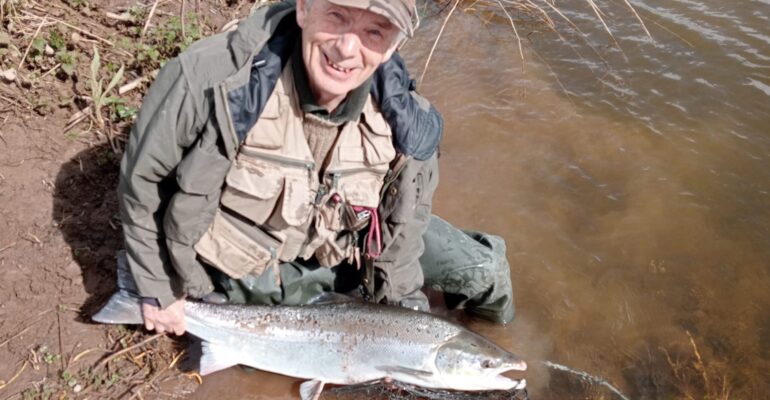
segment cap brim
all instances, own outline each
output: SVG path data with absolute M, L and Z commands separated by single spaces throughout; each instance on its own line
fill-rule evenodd
M 408 9 L 404 3 L 398 0 L 368 0 L 326 0 L 331 3 L 341 6 L 363 9 L 385 17 L 408 37 L 412 37 L 416 27 L 411 18 L 412 11 Z M 392 9 L 380 5 L 380 3 L 389 2 L 392 6 L 394 2 L 402 10 L 401 16 Z

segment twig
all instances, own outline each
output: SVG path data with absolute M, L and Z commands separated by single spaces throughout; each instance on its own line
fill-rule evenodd
M 186 40 L 185 17 L 186 0 L 182 0 L 181 3 L 180 19 L 181 23 L 181 31 L 182 37 L 185 41 Z
M 519 52 L 522 62 L 522 71 L 524 68 L 524 57 L 522 44 L 521 39 L 513 19 L 506 9 L 502 3 L 498 0 L 498 3 L 509 20 L 514 32 L 518 44 Z
M 675 32 L 668 28 L 662 25 L 656 21 L 652 21 L 652 23 L 663 29 L 668 32 L 680 39 L 690 47 L 694 49 L 696 47 L 694 44 Z
M 92 110 L 91 106 L 87 106 L 87 107 L 80 111 L 72 115 L 68 121 L 66 126 L 64 128 L 62 133 L 66 133 L 72 129 L 91 114 Z
M 122 86 L 118 89 L 118 94 L 122 95 L 126 93 L 135 89 L 145 82 L 149 78 L 145 77 L 141 77 L 134 80 Z
M 628 59 L 625 53 L 614 35 L 606 23 L 603 17 L 604 13 L 599 9 L 594 0 L 586 0 L 591 7 L 597 17 L 612 40 L 620 51 L 626 61 L 629 60 Z
M 12 242 L 12 243 L 5 246 L 1 248 L 0 249 L 0 253 L 1 253 L 13 247 L 18 243 L 16 242 Z
M 703 380 L 705 385 L 706 393 L 711 393 L 711 388 L 710 381 L 707 375 L 705 365 L 700 354 L 696 344 L 692 336 L 689 331 L 685 331 L 688 337 L 692 347 L 697 360 L 696 369 L 698 369 L 701 374 Z
M 5 97 L 7 96 L 0 95 L 0 99 L 4 100 L 19 107 L 23 107 L 23 105 L 15 100 L 11 98 Z
M 60 24 L 64 25 L 81 33 L 87 36 L 89 36 L 102 42 L 112 47 L 115 45 L 110 41 L 97 35 L 90 32 L 68 23 L 62 20 L 52 17 L 51 16 L 50 20 Z M 40 18 L 40 17 L 32 13 L 22 10 L 20 11 L 23 13 L 32 16 L 36 18 Z
M 456 0 L 453 6 L 445 19 L 435 40 L 428 57 L 424 66 L 423 71 L 418 82 L 421 84 L 427 71 L 429 64 L 439 41 L 448 22 L 448 21 L 459 4 L 461 0 Z
M 105 15 L 108 18 L 123 22 L 132 22 L 133 20 L 131 16 L 132 15 L 126 14 L 128 13 L 118 14 L 110 12 L 106 12 Z
M 159 338 L 165 334 L 161 333 L 158 333 L 136 344 L 116 352 L 106 358 L 97 364 L 94 370 L 98 369 L 104 366 L 111 361 L 117 357 L 123 354 L 136 348 L 151 342 Z
M 64 363 L 64 352 L 62 334 L 61 323 L 60 308 L 58 307 L 56 308 L 57 318 L 58 337 L 59 353 L 61 355 L 59 358 L 60 363 L 61 371 L 65 371 L 66 369 Z
M 0 347 L 2 347 L 17 337 L 23 335 L 27 331 L 33 326 L 39 322 L 43 320 L 42 315 L 43 315 L 53 310 L 48 310 L 38 315 L 42 318 L 40 318 L 30 324 L 19 332 L 10 337 L 1 343 L 0 342 Z
M 17 68 L 20 71 L 33 44 L 35 40 L 39 34 L 43 26 L 46 22 L 48 17 L 46 14 L 43 18 L 43 20 L 38 27 L 35 33 L 31 39 L 29 44 L 26 49 L 24 54 Z
M 630 0 L 624 0 L 624 1 L 629 8 L 630 8 L 632 12 L 640 23 L 640 24 L 647 35 L 650 39 L 653 39 L 651 34 L 650 33 L 641 17 L 637 12 L 635 8 L 629 1 Z
M 70 361 L 74 363 L 75 362 L 79 361 L 80 358 L 93 351 L 99 350 L 100 351 L 107 352 L 109 351 L 96 347 L 98 348 L 93 348 L 85 350 L 79 353 L 73 357 Z
M 196 372 L 191 372 L 189 373 L 188 373 L 183 374 L 187 377 L 191 379 L 194 379 L 200 385 L 204 384 L 203 383 L 203 379 L 200 374 L 199 374 Z
M 145 24 L 141 33 L 140 37 L 143 38 L 147 31 L 149 27 L 151 21 L 158 5 L 159 0 L 155 0 L 155 1 L 149 13 L 145 22 Z
M 23 365 L 22 366 L 19 371 L 16 372 L 12 378 L 8 381 L 1 384 L 0 385 L 0 390 L 4 389 L 5 387 L 9 385 L 16 379 L 17 379 L 26 368 L 28 364 L 28 360 L 25 360 Z
M 141 392 L 142 388 L 147 386 L 151 387 L 157 378 L 158 378 L 168 370 L 172 368 L 178 361 L 182 355 L 186 353 L 186 350 L 182 350 L 174 357 L 170 363 L 153 374 L 151 378 L 145 381 L 129 399 L 130 400 L 136 398 L 142 399 Z
M 38 78 L 38 80 L 39 80 L 47 76 L 58 69 L 63 64 L 59 63 L 56 65 Z

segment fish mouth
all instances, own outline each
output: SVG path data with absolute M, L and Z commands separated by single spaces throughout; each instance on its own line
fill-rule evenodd
M 490 373 L 492 387 L 489 389 L 506 390 L 516 389 L 518 390 L 526 388 L 526 381 L 523 374 L 527 369 L 527 364 L 523 361 L 515 361 L 500 367 Z

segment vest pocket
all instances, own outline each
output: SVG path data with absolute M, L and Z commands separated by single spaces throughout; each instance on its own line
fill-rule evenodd
M 365 117 L 362 131 L 362 142 L 366 163 L 371 166 L 379 165 L 391 162 L 395 157 L 396 153 L 392 143 L 391 131 L 390 127 L 381 115 L 370 115 Z
M 377 208 L 380 200 L 379 196 L 383 181 L 381 177 L 365 174 L 355 174 L 348 177 L 341 179 L 339 183 L 340 190 L 346 203 L 356 206 L 361 206 L 373 208 Z
M 194 246 L 195 251 L 204 261 L 235 279 L 239 279 L 249 274 L 259 275 L 275 260 L 280 247 L 280 243 L 257 227 L 219 210 L 215 215 L 213 223 L 200 239 Z
M 307 176 L 300 177 L 290 176 L 286 176 L 285 181 L 283 198 L 283 202 L 281 210 L 281 216 L 286 223 L 291 226 L 299 226 L 305 223 L 308 219 L 312 210 L 311 203 L 312 205 L 311 193 Z
M 344 260 L 348 260 L 349 262 L 353 262 L 355 248 L 353 242 L 352 235 L 344 235 L 336 239 L 330 237 L 319 246 L 315 253 L 316 258 L 321 266 L 330 268 L 338 265 Z
M 284 185 L 284 179 L 279 167 L 260 161 L 252 161 L 236 160 L 226 179 L 227 184 L 221 198 L 222 205 L 247 218 L 258 225 L 267 221 L 275 207 L 280 193 Z
M 282 147 L 284 143 L 284 136 L 286 125 L 285 118 L 281 118 L 281 103 L 280 96 L 270 96 L 258 120 L 248 133 L 244 141 L 244 145 L 266 149 L 278 149 Z

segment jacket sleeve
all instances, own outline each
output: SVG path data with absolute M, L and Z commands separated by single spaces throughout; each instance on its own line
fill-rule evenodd
M 167 251 L 163 229 L 163 218 L 168 201 L 176 190 L 175 169 L 182 158 L 184 151 L 194 140 L 199 129 L 195 103 L 178 59 L 171 59 L 162 69 L 143 100 L 143 105 L 131 132 L 127 148 L 122 160 L 118 191 L 128 264 L 136 283 L 140 296 L 158 298 L 160 305 L 164 308 L 183 295 Z
M 410 78 L 404 61 L 398 53 L 394 53 L 391 58 L 376 71 L 373 77 L 372 93 L 379 104 L 381 111 L 389 123 L 394 133 L 394 144 L 399 152 L 406 155 L 422 161 L 426 160 L 434 154 L 437 150 L 443 134 L 443 120 L 439 112 L 424 98 L 415 91 L 415 81 Z
M 423 236 L 430 222 L 432 198 L 439 181 L 437 153 L 426 160 L 409 159 L 403 167 L 395 173 L 392 181 L 388 183 L 379 210 L 382 220 L 381 224 L 383 249 L 380 257 L 373 261 L 373 285 L 369 287 L 375 301 L 404 305 L 413 308 L 427 309 L 427 299 L 420 291 L 424 282 L 423 272 L 419 259 L 425 250 Z M 425 306 L 419 304 L 422 300 Z

